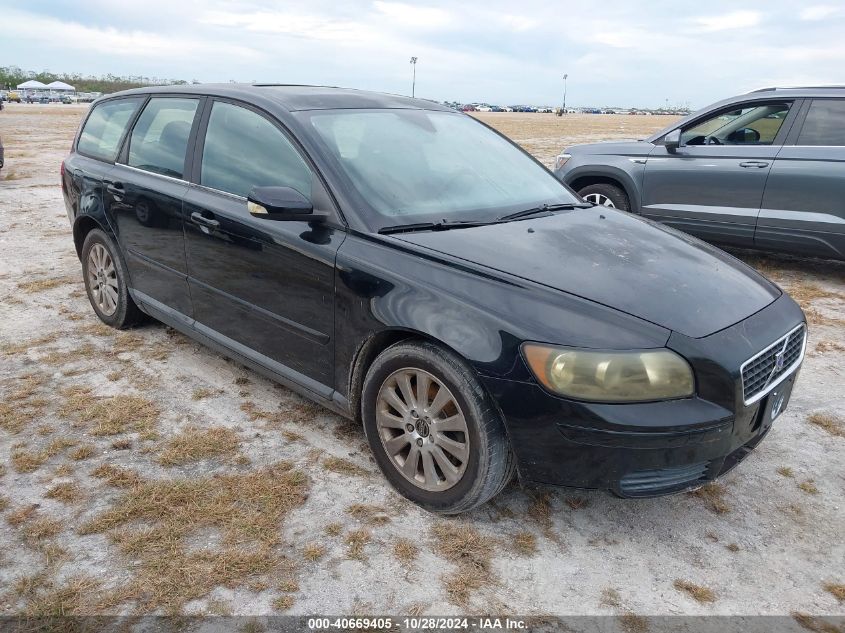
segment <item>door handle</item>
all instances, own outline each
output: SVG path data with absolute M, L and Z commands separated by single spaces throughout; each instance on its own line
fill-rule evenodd
M 205 217 L 199 212 L 193 212 L 190 217 L 193 222 L 201 226 L 212 228 L 216 228 L 220 226 L 220 222 L 212 218 Z
M 762 168 L 767 167 L 770 163 L 763 161 L 748 161 L 739 163 L 739 166 L 745 168 Z
M 106 181 L 106 191 L 113 196 L 116 201 L 121 201 L 125 193 L 125 189 L 122 183 L 118 182 L 110 182 Z

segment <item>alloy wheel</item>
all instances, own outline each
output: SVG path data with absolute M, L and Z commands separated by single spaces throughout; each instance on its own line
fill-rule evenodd
M 89 286 L 92 298 L 97 307 L 106 316 L 112 316 L 117 309 L 118 299 L 118 284 L 116 270 L 112 257 L 104 246 L 96 242 L 89 250 L 87 270 Z
M 426 371 L 415 368 L 404 368 L 393 373 L 381 384 L 376 403 L 376 422 L 381 443 L 395 469 L 408 481 L 425 491 L 440 491 L 449 489 L 458 483 L 465 473 L 470 454 L 469 432 L 466 419 L 454 395 L 438 378 Z
M 615 208 L 613 201 L 608 197 L 602 194 L 598 193 L 591 193 L 583 196 L 585 200 L 599 206 L 603 206 L 613 208 Z

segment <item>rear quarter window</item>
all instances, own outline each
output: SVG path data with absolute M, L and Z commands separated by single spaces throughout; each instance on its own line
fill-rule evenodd
M 80 135 L 77 145 L 77 152 L 90 157 L 106 161 L 113 162 L 117 155 L 120 143 L 130 121 L 141 103 L 142 98 L 132 98 L 109 101 L 96 105 L 86 121 Z

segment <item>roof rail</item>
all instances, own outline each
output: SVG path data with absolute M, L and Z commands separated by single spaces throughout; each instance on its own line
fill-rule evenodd
M 845 89 L 845 85 L 827 85 L 825 86 L 793 86 L 769 87 L 757 89 L 750 92 L 749 94 L 780 90 L 823 90 L 827 89 L 836 90 L 840 90 Z

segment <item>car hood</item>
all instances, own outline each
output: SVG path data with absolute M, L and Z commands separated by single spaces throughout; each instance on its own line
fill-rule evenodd
M 650 142 L 639 140 L 632 140 L 630 141 L 614 141 L 575 145 L 567 147 L 565 151 L 571 154 L 604 155 L 643 156 L 647 156 L 653 151 L 655 146 Z
M 585 298 L 694 338 L 706 336 L 741 321 L 772 303 L 781 293 L 776 287 L 749 267 L 727 254 L 688 235 L 623 212 L 596 207 L 560 212 L 542 217 L 471 228 L 401 234 L 395 238 L 492 269 L 539 283 L 556 290 Z

